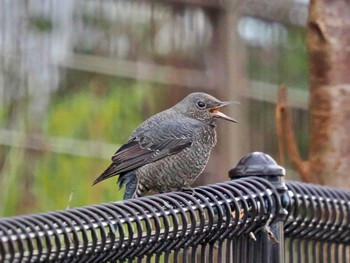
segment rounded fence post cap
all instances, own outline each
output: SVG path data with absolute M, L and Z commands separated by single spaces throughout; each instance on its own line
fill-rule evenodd
M 279 166 L 273 158 L 267 154 L 260 152 L 252 152 L 247 155 L 240 160 L 236 166 L 229 171 L 229 177 L 232 179 L 237 177 L 250 176 L 269 176 L 267 175 L 281 176 L 285 175 L 285 169 L 281 166 Z

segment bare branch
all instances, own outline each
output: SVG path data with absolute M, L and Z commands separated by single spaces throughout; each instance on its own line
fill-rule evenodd
M 293 165 L 299 173 L 303 181 L 310 182 L 310 178 L 308 170 L 308 162 L 301 159 L 299 151 L 297 145 L 296 141 L 293 127 L 292 123 L 291 112 L 287 105 L 287 89 L 285 85 L 281 85 L 278 90 L 278 100 L 276 106 L 276 124 L 277 134 L 279 142 L 279 155 L 280 161 L 284 161 L 282 156 L 284 151 L 283 142 L 285 142 L 286 149 L 288 156 L 291 161 Z

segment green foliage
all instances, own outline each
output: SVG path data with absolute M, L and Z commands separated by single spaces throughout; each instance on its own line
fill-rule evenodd
M 30 151 L 21 148 L 1 147 L 5 150 L 0 151 L 0 161 L 6 164 L 0 172 L 0 184 L 7 190 L 0 193 L 0 216 L 7 216 L 26 213 L 32 213 L 57 210 L 105 202 L 122 200 L 123 192 L 119 190 L 115 179 L 111 179 L 92 187 L 93 180 L 107 168 L 111 161 L 103 159 L 83 157 L 72 154 L 66 154 L 54 153 L 49 150 L 44 152 Z M 46 118 L 43 123 L 37 125 L 45 136 L 88 141 L 102 141 L 106 143 L 118 145 L 125 143 L 132 131 L 141 123 L 144 118 L 153 113 L 155 104 L 151 95 L 150 88 L 145 85 L 125 83 L 120 81 L 112 80 L 106 84 L 101 92 L 95 83 L 91 81 L 81 82 L 79 87 L 75 86 L 74 91 L 63 92 L 53 97 Z M 0 123 L 6 119 L 6 106 L 0 109 Z M 30 130 L 35 124 L 31 124 L 25 129 Z M 107 154 L 112 157 L 114 151 Z M 80 88 L 87 83 L 87 88 Z
M 51 109 L 48 116 L 45 129 L 46 133 L 54 136 L 73 137 L 88 140 L 103 140 L 116 143 L 120 143 L 126 140 L 131 130 L 135 128 L 142 118 L 141 114 L 143 105 L 142 99 L 146 92 L 141 88 L 136 86 L 128 88 L 114 88 L 102 96 L 98 96 L 91 92 L 80 92 L 77 94 L 70 94 L 59 99 Z
M 288 31 L 288 46 L 284 47 L 281 55 L 281 59 L 283 68 L 282 82 L 283 81 L 287 84 L 296 88 L 307 90 L 308 88 L 308 64 L 306 44 L 305 42 L 306 38 L 306 30 L 301 28 L 291 27 Z
M 17 213 L 17 208 L 23 197 L 23 192 L 20 188 L 18 184 L 22 179 L 20 175 L 24 168 L 20 165 L 23 163 L 24 152 L 22 148 L 12 148 L 6 151 L 7 154 L 4 161 L 3 165 L 1 169 L 2 174 L 0 182 L 2 190 L 0 192 L 0 215 L 13 215 Z
M 125 142 L 133 129 L 142 121 L 142 111 L 144 104 L 143 100 L 147 101 L 146 90 L 142 87 L 135 85 L 131 87 L 113 87 L 101 96 L 94 93 L 84 91 L 69 95 L 58 99 L 49 112 L 45 129 L 45 133 L 55 136 L 84 139 L 85 140 L 102 140 L 106 142 L 121 144 Z M 55 154 L 49 154 L 39 162 L 35 173 L 36 177 L 35 190 L 36 195 L 41 197 L 37 204 L 41 210 L 63 209 L 68 206 L 73 207 L 108 201 L 122 200 L 123 191 L 119 192 L 114 178 L 94 187 L 91 186 L 93 180 L 109 165 L 110 161 L 105 161 L 69 155 Z
M 305 29 L 296 27 L 288 27 L 288 35 L 286 43 L 281 43 L 275 47 L 266 49 L 259 47 L 254 47 L 252 46 L 248 47 L 248 65 L 249 75 L 251 79 L 263 81 L 278 84 L 276 85 L 283 83 L 290 87 L 302 89 L 308 89 L 308 81 L 307 77 L 308 67 L 307 52 L 305 43 L 306 35 Z
M 31 17 L 29 20 L 30 25 L 36 30 L 43 33 L 47 32 L 51 32 L 53 28 L 53 24 L 51 20 L 50 19 L 43 16 L 34 16 L 36 17 Z

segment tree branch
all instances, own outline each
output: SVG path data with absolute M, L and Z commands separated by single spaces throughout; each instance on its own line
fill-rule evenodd
M 301 159 L 299 151 L 297 145 L 296 141 L 293 127 L 292 123 L 291 112 L 287 105 L 287 86 L 281 85 L 278 90 L 278 100 L 276 106 L 276 125 L 278 141 L 279 157 L 280 162 L 283 164 L 284 162 L 283 153 L 284 155 L 284 143 L 285 143 L 287 154 L 292 164 L 299 173 L 303 181 L 307 182 L 311 182 L 309 172 L 309 162 Z

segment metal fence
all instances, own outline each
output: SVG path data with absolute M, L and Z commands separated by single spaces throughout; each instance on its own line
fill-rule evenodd
M 195 188 L 195 193 L 177 192 L 156 195 L 125 201 L 39 214 L 27 215 L 0 219 L 0 258 L 2 262 L 186 262 L 350 262 L 350 214 L 350 192 L 319 186 L 294 182 L 283 183 L 283 169 L 268 156 L 258 153 L 253 153 L 242 159 L 238 165 L 230 171 L 230 175 L 234 180 L 217 184 Z

